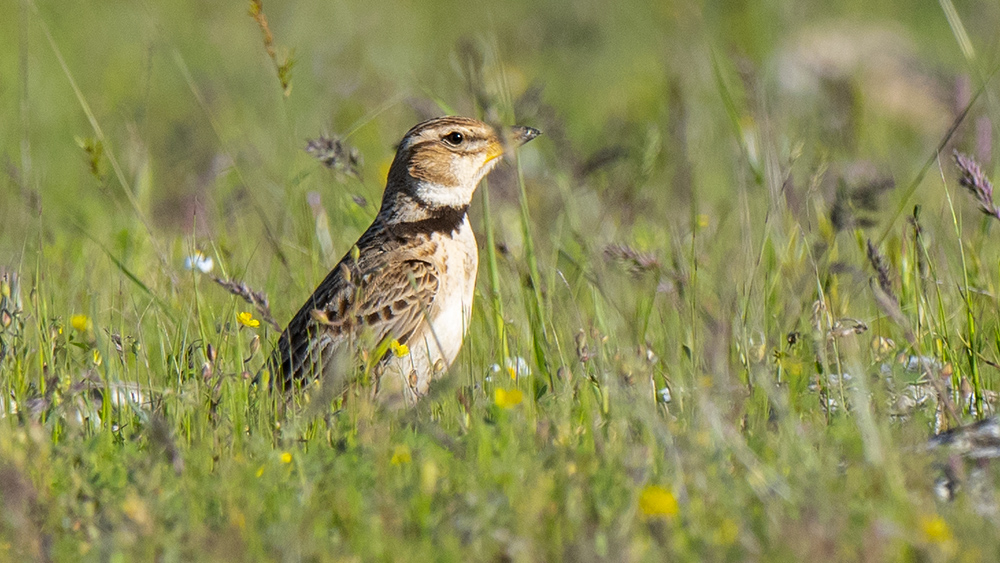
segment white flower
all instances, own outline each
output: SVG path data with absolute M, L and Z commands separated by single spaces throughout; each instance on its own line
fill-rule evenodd
M 185 269 L 191 270 L 196 269 L 203 273 L 207 273 L 211 272 L 214 266 L 214 262 L 212 258 L 201 253 L 203 252 L 197 251 L 192 255 L 186 257 L 184 264 Z
M 530 376 L 532 372 L 527 362 L 523 357 L 518 356 L 513 358 L 507 358 L 505 362 L 506 366 L 506 371 L 512 380 L 521 377 Z M 502 371 L 499 364 L 495 363 L 489 367 L 489 373 L 494 374 L 498 374 Z M 486 381 L 491 381 L 490 375 L 486 375 Z
M 664 403 L 670 403 L 672 398 L 670 390 L 668 387 L 664 387 L 657 392 L 659 400 Z
M 11 397 L 10 399 L 6 400 L 0 399 L 0 418 L 6 418 L 8 414 L 13 415 L 17 415 L 19 411 L 17 402 Z
M 522 357 L 518 356 L 513 358 L 508 359 L 507 363 L 508 371 L 512 372 L 512 377 L 515 373 L 518 376 L 531 376 L 531 370 L 527 361 Z

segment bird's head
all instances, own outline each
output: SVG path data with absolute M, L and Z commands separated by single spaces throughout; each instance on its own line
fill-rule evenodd
M 504 154 L 538 136 L 540 132 L 533 128 L 516 126 L 498 130 L 478 120 L 462 117 L 440 117 L 423 122 L 413 127 L 402 139 L 389 172 L 386 197 L 397 191 L 404 192 L 420 204 L 432 208 L 456 208 L 468 206 L 479 182 L 502 158 Z

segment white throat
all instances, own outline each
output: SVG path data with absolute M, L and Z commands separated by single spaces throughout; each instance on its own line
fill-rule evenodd
M 415 194 L 417 199 L 432 207 L 460 207 L 469 205 L 475 190 L 476 184 L 460 186 L 446 186 L 435 183 L 423 181 L 418 181 L 416 185 Z
M 488 162 L 472 161 L 468 159 L 456 159 L 452 162 L 451 171 L 454 178 L 468 178 L 472 179 L 467 183 L 455 186 L 449 186 L 421 180 L 416 183 L 415 195 L 418 199 L 434 207 L 457 207 L 468 206 L 479 183 L 496 165 L 500 159 L 496 158 Z

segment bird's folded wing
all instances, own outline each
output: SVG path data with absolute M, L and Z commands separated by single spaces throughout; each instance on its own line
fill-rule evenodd
M 363 269 L 339 266 L 323 281 L 312 297 L 297 314 L 281 337 L 272 362 L 282 373 L 276 374 L 282 387 L 288 388 L 294 380 L 318 376 L 344 344 L 351 344 L 364 334 L 373 346 L 389 338 L 397 340 L 400 344 L 407 344 L 427 315 L 439 288 L 439 273 L 433 264 L 424 260 L 410 259 L 391 265 L 388 260 Z

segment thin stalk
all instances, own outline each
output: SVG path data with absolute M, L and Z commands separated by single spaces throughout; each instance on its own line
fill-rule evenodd
M 505 366 L 509 353 L 500 288 L 500 281 L 493 224 L 489 199 L 489 190 L 488 181 L 484 179 L 479 190 L 482 195 L 483 219 L 483 227 L 486 237 L 486 257 L 490 288 L 490 299 L 494 328 L 499 338 L 500 346 L 497 358 L 498 363 L 501 367 Z
M 977 336 L 975 318 L 972 311 L 971 292 L 968 270 L 960 224 L 942 170 L 941 173 L 946 197 L 956 233 L 962 267 L 964 289 L 961 293 L 965 304 L 967 324 L 967 337 L 964 343 L 966 354 L 970 365 L 976 408 L 976 417 L 980 419 L 984 418 L 983 405 L 983 394 L 978 354 L 980 348 Z
M 529 311 L 529 322 L 532 333 L 534 351 L 538 368 L 548 380 L 550 390 L 554 388 L 551 371 L 546 360 L 547 342 L 547 337 L 544 325 L 544 317 L 542 307 L 542 298 L 540 286 L 541 280 L 530 227 L 530 217 L 524 183 L 522 167 L 518 159 L 516 163 L 518 180 L 522 231 L 524 240 L 526 258 L 528 263 L 531 286 L 531 291 L 528 305 Z

